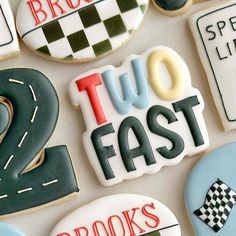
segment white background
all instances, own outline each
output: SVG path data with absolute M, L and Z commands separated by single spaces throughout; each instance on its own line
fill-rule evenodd
M 21 56 L 7 61 L 0 62 L 0 69 L 16 67 L 25 67 L 34 68 L 44 73 L 53 83 L 58 93 L 61 107 L 59 120 L 55 132 L 47 146 L 49 147 L 62 144 L 66 144 L 70 152 L 79 182 L 80 192 L 77 198 L 55 206 L 47 208 L 31 213 L 8 218 L 4 220 L 18 228 L 28 236 L 48 236 L 51 230 L 60 219 L 74 209 L 100 197 L 107 195 L 118 193 L 133 193 L 146 195 L 157 199 L 168 206 L 176 215 L 180 222 L 182 229 L 182 236 L 193 236 L 194 234 L 187 216 L 183 198 L 184 186 L 191 169 L 200 157 L 187 157 L 177 166 L 164 168 L 156 174 L 152 175 L 146 175 L 134 180 L 130 180 L 108 188 L 102 186 L 98 181 L 91 166 L 88 161 L 83 148 L 81 138 L 85 128 L 83 121 L 82 114 L 73 108 L 70 102 L 67 91 L 67 86 L 71 79 L 77 75 L 88 70 L 108 64 L 119 65 L 126 56 L 133 53 L 140 54 L 148 48 L 157 45 L 163 45 L 171 47 L 179 53 L 188 64 L 192 77 L 193 85 L 200 90 L 205 100 L 205 107 L 204 116 L 208 127 L 210 142 L 210 146 L 209 151 L 225 143 L 235 140 L 236 136 L 236 131 L 224 133 L 219 117 L 213 102 L 205 74 L 201 66 L 191 34 L 187 24 L 187 16 L 198 10 L 211 4 L 213 2 L 198 3 L 186 14 L 182 16 L 173 18 L 162 15 L 156 11 L 150 4 L 147 14 L 141 27 L 138 31 L 133 39 L 124 47 L 118 50 L 112 54 L 98 61 L 82 65 L 76 64 L 62 64 L 46 60 L 36 55 L 32 52 L 21 42 Z M 15 15 L 20 0 L 9 0 Z M 215 0 L 214 3 L 220 2 Z

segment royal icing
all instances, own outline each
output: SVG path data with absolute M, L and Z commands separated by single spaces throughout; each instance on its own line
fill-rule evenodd
M 0 223 L 0 235 L 5 236 L 25 236 L 24 234 L 19 231 L 8 224 L 1 222 Z
M 154 199 L 140 195 L 126 194 L 120 194 L 118 195 L 114 195 L 102 198 L 80 208 L 70 214 L 60 221 L 51 232 L 50 236 L 76 236 L 80 235 L 87 236 L 111 235 L 136 236 L 161 236 L 180 236 L 181 232 L 179 224 L 175 216 L 168 208 L 158 201 Z
M 0 50 L 0 60 L 6 59 L 10 57 L 16 56 L 20 52 L 18 40 L 16 31 L 15 26 L 14 20 L 10 6 L 8 0 L 0 0 Z
M 235 48 L 236 26 L 236 19 L 235 15 L 236 5 L 236 1 L 228 1 L 197 13 L 191 17 L 190 24 L 194 37 L 202 64 L 206 72 L 213 97 L 225 130 L 230 130 L 236 128 L 236 110 L 234 106 L 235 94 L 234 88 L 236 84 L 234 77 L 235 76 L 234 67 Z
M 223 146 L 210 153 L 205 157 L 199 161 L 192 171 L 186 184 L 185 195 L 186 206 L 196 234 L 196 236 L 200 236 L 204 235 L 211 236 L 225 236 L 234 235 L 236 228 L 235 224 L 236 216 L 235 206 L 236 202 L 236 171 L 235 173 L 236 160 L 235 156 L 236 152 L 236 143 L 232 143 Z
M 70 195 L 78 191 L 76 179 L 66 146 L 58 146 L 45 149 L 43 153 L 41 151 L 53 132 L 58 119 L 59 103 L 55 89 L 48 79 L 38 71 L 31 69 L 11 69 L 0 71 L 0 117 L 3 121 L 0 119 L 0 125 L 1 129 L 0 140 L 3 140 L 0 144 L 0 187 L 0 216 L 4 216 L 36 207 L 49 203 Z
M 152 0 L 153 3 L 155 8 L 161 12 L 167 15 L 173 16 L 182 14 L 184 13 L 191 7 L 193 3 L 203 1 L 207 1 L 205 0 Z
M 101 183 L 107 186 L 119 183 L 125 179 L 130 179 L 138 177 L 146 173 L 150 174 L 159 171 L 161 167 L 174 165 L 180 162 L 185 155 L 193 155 L 203 151 L 208 147 L 208 135 L 202 114 L 204 103 L 201 95 L 198 90 L 192 87 L 190 76 L 187 66 L 177 53 L 166 47 L 156 47 L 148 50 L 142 56 L 134 55 L 128 57 L 120 67 L 106 66 L 89 71 L 80 75 L 73 79 L 69 86 L 69 92 L 73 105 L 81 108 L 87 129 L 83 136 L 83 143 L 89 159 Z
M 69 61 L 84 62 L 89 60 L 93 60 L 115 50 L 120 47 L 131 38 L 140 25 L 144 17 L 149 1 L 149 0 L 68 0 L 55 1 L 49 0 L 21 0 L 17 15 L 17 28 L 21 38 L 29 47 L 41 55 L 56 59 Z

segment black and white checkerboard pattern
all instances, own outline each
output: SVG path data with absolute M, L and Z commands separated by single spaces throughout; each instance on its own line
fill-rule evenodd
M 196 215 L 204 222 L 216 232 L 217 232 L 223 228 L 228 218 L 233 207 L 236 203 L 236 192 L 235 192 L 228 186 L 223 182 L 219 180 L 212 185 L 207 194 L 205 204 L 199 209 L 193 212 Z
M 81 60 L 92 59 L 105 54 L 120 47 L 140 25 L 143 18 L 143 16 L 148 4 L 148 0 L 102 0 L 98 2 L 73 13 L 60 18 L 44 25 L 23 36 L 23 40 L 35 50 L 52 57 L 64 59 L 77 59 Z

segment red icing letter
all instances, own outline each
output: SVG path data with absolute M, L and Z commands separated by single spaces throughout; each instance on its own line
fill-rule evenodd
M 102 236 L 100 235 L 105 236 L 103 233 L 100 233 L 98 228 L 97 224 L 100 224 L 103 228 L 105 231 L 107 236 L 109 236 L 109 235 L 107 231 L 106 227 L 102 221 L 96 221 L 94 222 L 92 228 L 93 226 L 94 236 Z
M 134 220 L 134 217 L 137 210 L 139 210 L 139 208 L 134 208 L 130 210 L 133 210 L 132 211 L 132 215 L 130 218 L 129 211 L 129 210 L 123 211 L 122 214 L 124 215 L 128 225 L 130 232 L 131 236 L 135 236 L 136 235 L 134 230 L 133 225 L 137 227 L 139 229 L 139 233 L 143 233 L 146 231 L 140 227 Z
M 80 0 L 77 0 L 77 4 L 72 3 L 72 0 L 66 0 L 68 5 L 71 9 L 75 9 L 79 7 L 80 5 Z
M 148 227 L 155 229 L 153 228 L 155 228 L 160 224 L 160 220 L 159 217 L 158 217 L 155 215 L 147 211 L 149 210 L 145 209 L 148 208 L 155 209 L 155 207 L 153 203 L 149 204 L 147 204 L 143 206 L 142 211 L 143 215 L 151 219 L 155 222 L 154 225 L 149 224 L 146 220 L 145 223 Z
M 61 234 L 57 234 L 57 236 L 70 236 L 70 234 L 66 233 L 59 233 Z
M 74 230 L 75 234 L 76 232 L 76 236 L 88 236 L 89 234 L 88 229 L 85 227 L 80 227 L 75 229 Z M 83 232 L 85 233 L 81 234 L 81 230 L 85 231 Z
M 40 24 L 46 20 L 47 18 L 47 13 L 43 10 L 42 6 L 42 2 L 41 4 L 40 0 L 30 0 L 26 3 L 29 5 L 31 12 L 32 13 L 35 20 L 35 24 L 36 26 Z M 40 19 L 39 16 L 40 12 L 43 17 L 43 18 Z M 36 7 L 35 2 L 38 6 L 37 10 Z
M 98 125 L 100 125 L 106 122 L 106 118 L 103 111 L 101 104 L 98 97 L 97 92 L 95 88 L 102 83 L 100 78 L 99 74 L 95 74 L 88 76 L 77 81 L 76 82 L 77 85 L 80 92 L 85 91 L 86 91 L 88 95 L 97 121 Z
M 125 229 L 123 223 L 121 219 L 118 215 L 112 215 L 114 216 L 110 216 L 108 219 L 108 223 L 111 234 L 111 236 L 123 236 L 121 235 L 125 236 Z M 116 234 L 113 224 L 112 220 L 115 218 L 117 218 L 119 220 L 120 224 L 122 227 L 123 233 L 118 235 Z
M 58 17 L 58 16 L 55 10 L 55 5 L 60 11 L 60 13 L 61 15 L 66 13 L 66 11 L 60 6 L 58 2 L 60 1 L 58 0 L 57 0 L 53 3 L 52 4 L 52 0 L 47 0 L 49 6 L 52 13 L 53 18 Z

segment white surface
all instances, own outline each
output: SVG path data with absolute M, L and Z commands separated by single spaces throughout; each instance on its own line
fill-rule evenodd
M 103 59 L 92 63 L 82 65 L 74 64 L 76 65 L 61 64 L 44 59 L 36 55 L 28 49 L 21 43 L 22 52 L 20 56 L 14 59 L 0 63 L 0 68 L 3 69 L 11 67 L 29 67 L 37 69 L 43 72 L 54 84 L 56 88 L 60 99 L 61 107 L 59 121 L 53 136 L 47 146 L 52 146 L 60 144 L 66 144 L 70 152 L 79 181 L 80 193 L 76 199 L 45 209 L 31 213 L 10 218 L 4 221 L 12 224 L 20 229 L 28 236 L 48 236 L 51 230 L 62 217 L 76 208 L 97 198 L 116 193 L 131 193 L 147 195 L 160 201 L 171 209 L 176 215 L 182 227 L 182 236 L 194 236 L 184 205 L 183 192 L 184 184 L 191 169 L 200 157 L 187 157 L 181 163 L 176 166 L 164 168 L 156 174 L 152 175 L 146 175 L 134 180 L 130 180 L 108 188 L 101 185 L 95 175 L 93 170 L 88 161 L 83 148 L 81 138 L 85 128 L 81 113 L 75 110 L 71 104 L 67 92 L 67 85 L 72 78 L 85 71 L 108 64 L 119 65 L 126 56 L 133 53 L 140 54 L 149 48 L 155 45 L 165 45 L 171 47 L 176 50 L 187 63 L 191 72 L 193 86 L 199 88 L 205 100 L 206 107 L 204 113 L 205 118 L 209 133 L 211 150 L 225 143 L 235 140 L 236 136 L 236 131 L 224 133 L 219 117 L 213 102 L 205 74 L 199 60 L 195 46 L 189 29 L 187 25 L 187 16 L 197 10 L 213 3 L 209 2 L 196 4 L 185 16 L 172 18 L 162 15 L 155 11 L 154 7 L 150 5 L 146 16 L 140 29 L 132 40 L 123 48 Z M 15 15 L 19 0 L 10 0 Z M 215 3 L 219 0 L 214 0 Z

